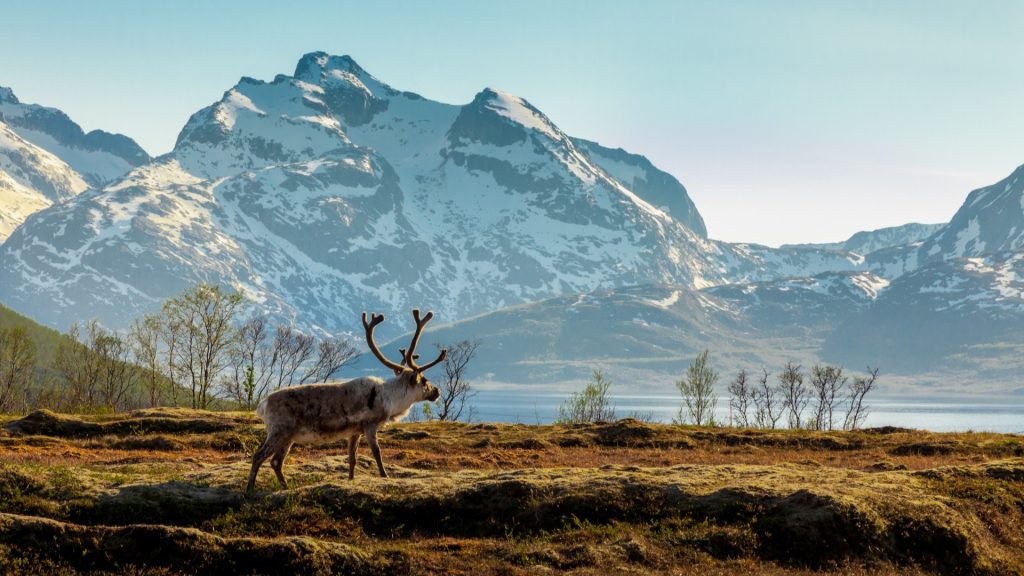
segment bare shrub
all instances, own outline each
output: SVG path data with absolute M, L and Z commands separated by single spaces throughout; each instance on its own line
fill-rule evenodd
M 864 404 L 864 400 L 867 394 L 873 390 L 877 382 L 879 371 L 878 367 L 873 368 L 869 367 L 867 376 L 854 378 L 849 390 L 847 402 L 847 412 L 844 418 L 843 428 L 847 430 L 856 430 L 862 425 L 867 416 L 869 411 L 868 407 Z
M 300 383 L 313 382 L 327 382 L 340 370 L 358 356 L 358 350 L 350 340 L 342 336 L 336 336 L 320 340 L 317 344 L 317 353 L 316 360 L 300 380 Z
M 708 350 L 704 350 L 689 366 L 685 378 L 676 382 L 677 387 L 684 401 L 684 406 L 680 408 L 677 423 L 688 421 L 698 426 L 714 426 L 714 411 L 717 404 L 717 397 L 714 389 L 719 375 L 708 363 Z
M 471 405 L 467 411 L 466 402 L 476 394 L 466 376 L 466 368 L 475 356 L 480 345 L 479 341 L 464 340 L 448 346 L 437 345 L 437 349 L 447 349 L 448 353 L 441 365 L 444 372 L 443 377 L 435 382 L 440 390 L 436 419 L 443 421 L 458 421 L 465 415 L 467 421 L 472 420 L 473 410 Z
M 568 399 L 559 406 L 556 422 L 568 424 L 604 422 L 615 421 L 615 409 L 609 394 L 611 382 L 606 379 L 601 371 L 593 370 L 593 381 L 588 383 L 582 391 L 572 393 Z
M 754 405 L 754 422 L 757 428 L 768 429 L 775 429 L 783 413 L 784 407 L 778 388 L 769 384 L 770 373 L 762 367 L 762 374 L 759 378 L 751 393 L 751 400 Z
M 136 318 L 129 331 L 128 339 L 132 352 L 134 362 L 141 369 L 140 382 L 145 399 L 150 407 L 155 407 L 162 404 L 164 393 L 164 379 L 161 374 L 162 363 L 160 357 L 161 329 L 161 318 L 155 314 L 148 314 L 140 318 Z
M 216 285 L 199 284 L 166 301 L 162 307 L 168 327 L 174 332 L 174 352 L 170 357 L 172 371 L 180 375 L 189 388 L 191 408 L 209 408 L 214 398 L 214 386 L 228 362 L 228 351 L 237 334 L 234 324 L 235 317 L 243 302 L 242 296 L 235 292 L 229 292 Z
M 803 425 L 803 413 L 810 400 L 808 388 L 804 380 L 804 376 L 802 372 L 802 367 L 791 362 L 787 362 L 782 372 L 778 377 L 780 389 L 788 420 L 788 426 L 793 429 L 800 429 Z
M 813 420 L 810 424 L 815 430 L 833 430 L 835 425 L 835 411 L 837 407 L 837 402 L 842 402 L 842 393 L 846 385 L 848 378 L 843 375 L 843 369 L 831 366 L 813 365 L 811 372 L 811 388 L 813 392 Z
M 736 425 L 743 428 L 750 427 L 749 411 L 752 399 L 754 389 L 748 381 L 748 376 L 745 369 L 741 369 L 733 380 L 728 386 L 728 391 L 730 395 L 730 414 L 735 413 L 735 417 Z

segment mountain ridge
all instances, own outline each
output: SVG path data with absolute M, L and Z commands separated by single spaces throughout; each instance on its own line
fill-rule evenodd
M 51 326 L 92 317 L 116 329 L 197 281 L 224 283 L 244 293 L 255 309 L 310 332 L 357 332 L 359 312 L 372 309 L 402 319 L 412 307 L 431 307 L 451 326 L 476 324 L 491 331 L 520 329 L 502 325 L 529 315 L 531 326 L 551 329 L 538 354 L 558 357 L 512 359 L 525 379 L 571 376 L 593 359 L 584 355 L 603 336 L 606 348 L 625 352 L 631 365 L 649 364 L 676 371 L 690 352 L 714 345 L 724 350 L 727 363 L 836 360 L 855 366 L 880 357 L 874 326 L 892 332 L 941 321 L 948 309 L 924 306 L 900 316 L 900 300 L 1001 304 L 956 307 L 968 337 L 1000 314 L 1015 323 L 1021 273 L 1016 255 L 1024 244 L 1024 167 L 994 185 L 975 190 L 948 224 L 903 226 L 858 233 L 841 243 L 771 247 L 710 239 L 699 211 L 681 182 L 642 156 L 569 135 L 524 98 L 486 87 L 464 105 L 445 104 L 390 87 L 349 58 L 314 51 L 301 57 L 292 76 L 277 74 L 270 82 L 246 77 L 185 121 L 172 152 L 134 167 L 123 175 L 36 212 L 0 246 L 0 301 Z M 916 356 L 887 362 L 909 374 L 965 353 L 962 344 L 941 341 L 941 330 L 924 336 Z M 507 336 L 504 347 L 528 350 L 523 338 L 538 338 L 537 329 Z M 381 326 L 382 340 L 400 335 L 403 322 Z M 577 348 L 565 348 L 557 339 L 586 334 Z M 672 356 L 644 356 L 644 350 L 675 348 Z M 606 310 L 574 304 L 588 300 L 606 302 Z M 974 342 L 991 343 L 991 334 L 976 337 Z M 1017 340 L 999 333 L 1012 349 Z M 585 310 L 582 323 L 572 310 Z

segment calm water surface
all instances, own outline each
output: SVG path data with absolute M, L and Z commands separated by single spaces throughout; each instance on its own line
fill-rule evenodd
M 895 426 L 936 431 L 986 431 L 1010 433 L 1024 433 L 1024 397 L 983 397 L 972 397 L 868 398 L 870 410 L 865 426 Z M 558 407 L 569 395 L 564 393 L 538 393 L 523 391 L 480 390 L 471 402 L 475 411 L 473 421 L 517 422 L 531 424 L 552 422 L 557 416 Z M 613 397 L 617 416 L 624 417 L 632 413 L 651 414 L 656 421 L 669 422 L 677 415 L 681 402 L 678 395 L 618 395 Z M 726 424 L 729 420 L 728 398 L 719 398 L 716 414 L 718 420 Z

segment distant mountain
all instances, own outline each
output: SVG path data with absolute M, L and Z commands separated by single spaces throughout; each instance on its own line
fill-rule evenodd
M 876 363 L 902 374 L 934 374 L 931 384 L 939 388 L 960 384 L 957 380 L 981 383 L 1000 392 L 1019 387 L 1024 363 L 1024 250 L 993 253 L 983 257 L 963 258 L 927 264 L 897 278 L 864 313 L 849 318 L 830 334 L 823 348 L 824 355 L 842 362 Z
M 122 176 L 134 167 L 150 160 L 149 156 L 133 141 L 125 136 L 96 131 L 86 134 L 63 113 L 56 109 L 21 103 L 10 88 L 0 87 L 0 243 L 32 214 L 52 204 L 62 202 L 80 193 L 91 186 L 100 186 Z
M 1000 182 L 971 192 L 967 199 L 949 223 L 924 242 L 917 250 L 919 263 L 934 262 L 1024 249 L 1024 164 Z
M 7 125 L 0 121 L 0 243 L 30 215 L 56 202 L 61 202 L 87 189 L 88 185 L 77 172 L 56 156 L 23 139 Z
M 603 170 L 649 203 L 662 210 L 703 238 L 707 238 L 707 231 L 703 219 L 683 186 L 671 175 L 655 167 L 646 157 L 628 152 L 620 148 L 612 149 L 584 139 L 572 138 L 573 143 Z
M 483 340 L 480 371 L 524 382 L 584 378 L 591 367 L 606 367 L 614 377 L 629 382 L 665 382 L 664 374 L 680 372 L 695 353 L 707 347 L 714 352 L 716 366 L 725 370 L 777 366 L 788 359 L 806 364 L 823 360 L 856 369 L 878 365 L 894 381 L 938 392 L 1008 392 L 1020 388 L 1020 374 L 1024 372 L 1024 262 L 1024 179 L 1020 168 L 1004 181 L 971 193 L 950 223 L 912 243 L 873 250 L 859 265 L 878 272 L 834 272 L 762 282 L 735 282 L 693 291 L 690 286 L 631 288 L 561 298 L 499 311 L 437 329 L 425 341 L 447 343 L 466 338 Z M 593 303 L 589 315 L 578 316 L 576 301 Z M 882 235 L 902 240 L 894 230 Z M 796 251 L 823 247 L 788 247 Z
M 830 243 L 816 243 L 784 245 L 783 248 L 805 248 L 848 251 L 863 255 L 867 255 L 880 250 L 909 245 L 924 241 L 946 225 L 944 224 L 927 224 L 912 223 L 904 225 L 873 230 L 857 232 L 845 241 Z
M 34 144 L 63 160 L 93 187 L 104 185 L 122 176 L 133 168 L 149 162 L 151 158 L 136 142 L 127 136 L 96 130 L 86 133 L 64 113 L 58 109 L 20 102 L 11 89 L 0 86 L 0 119 L 25 140 Z
M 732 245 L 707 239 L 703 221 L 682 185 L 642 157 L 569 137 L 525 99 L 487 88 L 466 105 L 455 107 L 391 88 L 362 69 L 351 58 L 314 53 L 302 57 L 293 76 L 278 75 L 271 83 L 244 78 L 219 101 L 191 116 L 171 153 L 134 170 L 121 179 L 40 214 L 13 234 L 0 250 L 0 300 L 51 325 L 92 315 L 117 328 L 195 281 L 216 281 L 239 287 L 260 308 L 312 330 L 352 330 L 362 309 L 399 313 L 429 303 L 442 317 L 455 319 L 564 294 L 639 284 L 666 283 L 702 286 L 858 267 L 857 255 L 817 250 L 775 250 L 752 245 Z
M 813 364 L 826 336 L 840 324 L 868 309 L 888 281 L 865 272 L 857 273 L 827 273 L 812 277 L 713 287 L 700 290 L 678 285 L 639 286 L 565 296 L 508 308 L 425 331 L 420 350 L 468 339 L 482 342 L 471 372 L 476 379 L 516 383 L 547 383 L 588 379 L 593 368 L 601 369 L 623 387 L 665 391 L 672 386 L 670 375 L 678 377 L 696 354 L 705 349 L 712 350 L 714 363 L 727 379 L 738 368 L 774 370 L 789 360 Z M 408 341 L 407 334 L 384 346 L 394 356 Z M 363 367 L 372 372 L 376 363 L 368 360 Z

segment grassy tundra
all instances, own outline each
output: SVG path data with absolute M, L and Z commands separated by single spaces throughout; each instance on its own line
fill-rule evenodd
M 745 431 L 653 425 L 627 420 L 606 424 L 559 426 L 430 423 L 393 425 L 381 432 L 380 443 L 393 478 L 379 478 L 370 455 L 360 455 L 354 481 L 347 480 L 346 446 L 296 447 L 290 461 L 290 490 L 280 489 L 269 469 L 259 475 L 256 494 L 243 493 L 252 451 L 264 439 L 262 425 L 250 414 L 160 409 L 107 417 L 74 417 L 38 411 L 22 419 L 0 419 L 0 574 L 186 574 L 201 573 L 412 574 L 943 574 L 1021 574 L 1024 567 L 1024 437 L 978 433 L 940 434 L 889 429 L 859 432 Z

